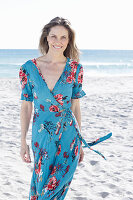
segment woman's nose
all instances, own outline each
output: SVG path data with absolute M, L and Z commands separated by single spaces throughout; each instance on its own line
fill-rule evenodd
M 57 43 L 61 43 L 61 39 L 60 38 L 56 38 L 55 41 Z

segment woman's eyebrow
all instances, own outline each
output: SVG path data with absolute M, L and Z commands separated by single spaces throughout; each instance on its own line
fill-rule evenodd
M 55 34 L 51 34 L 51 35 L 55 35 L 56 36 Z M 63 35 L 61 36 L 65 36 L 67 35 Z

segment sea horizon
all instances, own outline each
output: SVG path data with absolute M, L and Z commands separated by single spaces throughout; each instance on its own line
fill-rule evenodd
M 84 69 L 84 74 L 88 76 L 133 76 L 133 50 L 119 50 L 105 49 L 107 50 L 101 49 L 79 49 L 81 53 L 80 56 L 80 63 L 83 65 Z M 36 58 L 42 55 L 39 50 L 40 49 L 0 49 L 0 78 L 16 78 L 18 77 L 18 73 L 20 66 L 30 59 Z

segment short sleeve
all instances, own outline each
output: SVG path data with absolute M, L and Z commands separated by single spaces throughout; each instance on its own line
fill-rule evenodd
M 83 68 L 81 64 L 78 64 L 76 72 L 75 83 L 74 81 L 72 92 L 72 97 L 70 98 L 75 99 L 77 99 L 82 97 L 86 95 L 85 91 L 82 89 L 83 79 Z
M 31 84 L 29 80 L 29 74 L 25 65 L 24 63 L 20 68 L 19 73 L 19 78 L 21 86 L 22 91 L 21 92 L 21 98 L 20 98 L 21 100 L 30 101 L 32 102 L 33 101 L 33 97 Z

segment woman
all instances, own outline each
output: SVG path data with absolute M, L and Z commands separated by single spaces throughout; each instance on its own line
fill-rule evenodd
M 42 30 L 42 34 L 40 38 L 39 48 L 43 56 L 29 60 L 21 66 L 19 73 L 20 81 L 22 87 L 21 100 L 23 100 L 21 108 L 21 149 L 20 153 L 23 161 L 28 163 L 31 162 L 29 147 L 26 142 L 26 134 L 27 134 L 32 112 L 32 103 L 34 99 L 34 113 L 32 125 L 32 139 L 31 144 L 34 157 L 34 167 L 32 176 L 29 196 L 29 200 L 43 200 L 45 199 L 50 200 L 64 199 L 68 190 L 78 163 L 82 162 L 84 155 L 82 147 L 82 140 L 87 147 L 87 144 L 80 134 L 81 128 L 80 98 L 87 94 L 82 90 L 83 76 L 83 68 L 79 61 L 79 52 L 75 43 L 75 34 L 69 22 L 65 19 L 58 17 L 56 17 L 46 24 Z
M 31 162 L 30 154 L 28 145 L 26 143 L 26 133 L 27 133 L 31 117 L 32 109 L 32 103 L 34 98 L 34 114 L 32 126 L 32 148 L 34 156 L 34 168 L 31 183 L 29 199 L 35 200 L 50 199 L 64 199 L 67 192 L 77 166 L 78 162 L 80 163 L 83 159 L 84 153 L 81 145 L 82 141 L 77 137 L 78 129 L 81 129 L 81 119 L 79 98 L 83 97 L 86 93 L 82 89 L 83 73 L 83 69 L 82 65 L 78 63 L 79 59 L 79 52 L 75 43 L 75 34 L 68 21 L 62 18 L 56 17 L 44 26 L 40 40 L 39 47 L 43 56 L 29 61 L 22 65 L 19 72 L 20 81 L 22 87 L 21 100 L 23 100 L 21 108 L 21 156 L 24 162 Z

